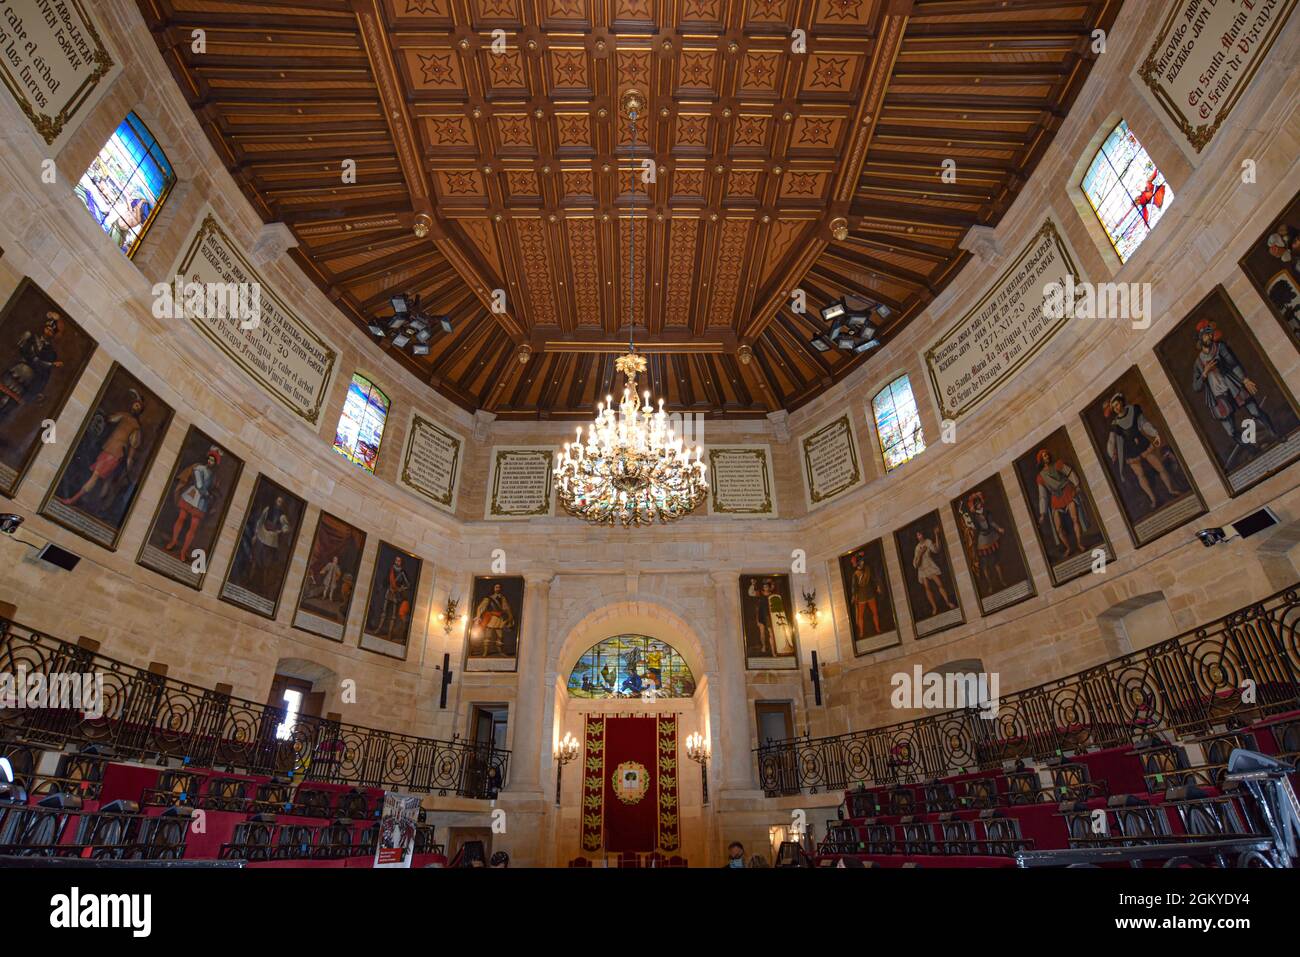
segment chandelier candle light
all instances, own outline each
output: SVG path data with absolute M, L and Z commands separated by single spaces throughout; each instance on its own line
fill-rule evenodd
M 680 437 L 675 436 L 660 398 L 657 411 L 652 407 L 650 390 L 645 390 L 643 406 L 637 393 L 637 375 L 647 370 L 647 358 L 637 353 L 631 336 L 634 307 L 629 314 L 629 352 L 616 360 L 615 369 L 625 377 L 626 384 L 616 412 L 611 395 L 598 405 L 597 417 L 588 427 L 585 444 L 579 426 L 574 443 L 566 443 L 556 460 L 555 483 L 565 510 L 594 524 L 636 526 L 674 521 L 694 511 L 704 499 L 708 489 L 702 446 L 695 449 L 694 461 Z M 639 91 L 628 90 L 620 101 L 631 122 L 632 146 L 636 146 L 636 118 L 645 101 Z M 631 304 L 635 297 L 635 256 L 630 254 Z M 635 229 L 631 231 L 630 250 L 634 253 Z

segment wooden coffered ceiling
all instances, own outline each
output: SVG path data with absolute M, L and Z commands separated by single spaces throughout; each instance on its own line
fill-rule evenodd
M 612 362 L 626 344 L 631 317 L 639 347 L 650 354 L 650 387 L 676 409 L 744 417 L 801 405 L 870 357 L 818 353 L 808 345 L 821 305 L 847 292 L 874 298 L 892 310 L 886 340 L 929 303 L 966 261 L 959 243 L 971 225 L 996 225 L 1049 143 L 1091 67 L 1092 30 L 1111 27 L 1121 0 L 226 0 L 137 0 L 160 49 L 221 159 L 265 220 L 286 222 L 298 237 L 297 262 L 356 324 L 391 315 L 390 294 L 413 292 L 455 324 L 419 359 L 376 341 L 420 378 L 461 405 L 507 418 L 586 417 L 618 383 Z M 649 100 L 634 144 L 618 98 L 633 87 Z M 792 310 L 792 289 L 807 293 L 807 313 Z M 630 297 L 629 248 L 634 234 L 636 289 Z M 491 310 L 492 290 L 505 290 L 505 311 Z M 945 159 L 956 161 L 956 182 L 942 181 Z M 355 183 L 342 181 L 344 160 L 356 161 Z M 423 239 L 412 228 L 422 215 L 432 222 Z M 849 232 L 837 240 L 832 223 L 840 218 Z

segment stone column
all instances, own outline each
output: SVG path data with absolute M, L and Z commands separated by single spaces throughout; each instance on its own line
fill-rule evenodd
M 553 573 L 525 573 L 525 591 L 523 621 L 527 626 L 526 633 L 520 636 L 516 693 L 516 706 L 510 718 L 514 728 L 508 782 L 508 790 L 521 796 L 526 792 L 541 793 L 543 754 L 545 749 L 545 764 L 550 764 L 549 743 L 542 740 L 542 727 L 550 724 L 544 712 L 546 698 L 545 679 L 549 625 L 549 594 Z
M 712 750 L 711 777 L 715 774 L 720 790 L 753 790 L 758 786 L 753 754 L 750 750 L 750 719 L 741 631 L 741 611 L 739 599 L 739 572 L 733 569 L 711 571 L 715 587 L 715 637 L 719 679 L 716 693 L 711 689 L 711 699 L 715 693 L 720 697 L 720 720 L 712 726 Z

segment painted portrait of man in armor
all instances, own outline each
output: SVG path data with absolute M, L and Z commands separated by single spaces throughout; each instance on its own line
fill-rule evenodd
M 1300 416 L 1294 399 L 1223 286 L 1216 286 L 1156 347 L 1157 354 L 1201 440 L 1231 495 L 1237 496 L 1300 458 Z
M 0 494 L 12 497 L 43 442 L 53 442 L 57 437 L 45 423 L 56 421 L 97 345 L 39 286 L 27 278 L 22 280 L 0 314 Z

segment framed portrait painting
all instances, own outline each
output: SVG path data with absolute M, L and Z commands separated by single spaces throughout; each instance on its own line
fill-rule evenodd
M 849 618 L 849 629 L 855 655 L 863 655 L 896 645 L 901 640 L 886 566 L 883 541 L 876 539 L 840 556 L 838 561 Z
M 789 575 L 782 573 L 741 575 L 739 581 L 742 615 L 742 630 L 747 670 L 793 670 L 798 668 L 798 636 Z
M 1155 352 L 1228 491 L 1233 498 L 1300 459 L 1300 409 L 1222 285 L 1214 288 L 1156 347 Z
M 1266 304 L 1270 312 L 1282 326 L 1291 344 L 1300 351 L 1300 193 L 1297 193 L 1264 232 L 1253 242 L 1238 263 Z
M 336 641 L 342 641 L 356 588 L 358 573 L 366 540 L 365 532 L 322 510 L 318 518 L 307 556 L 306 566 L 292 623 L 295 628 Z
M 466 671 L 515 671 L 517 667 L 525 584 L 524 578 L 517 576 L 475 576 L 473 584 L 466 641 Z
M 42 504 L 39 514 L 106 549 L 114 550 L 172 418 L 173 409 L 122 366 L 114 363 L 90 408 Z
M 965 618 L 957 588 L 949 544 L 946 540 L 938 510 L 920 516 L 893 533 L 905 584 L 905 591 L 917 638 L 923 638 L 965 623 Z
M 360 644 L 361 648 L 396 658 L 405 659 L 408 647 L 423 563 L 420 558 L 381 540 L 378 546 L 362 628 Z
M 194 589 L 201 589 L 244 465 L 243 461 L 195 426 L 189 426 L 137 558 L 138 564 Z
M 986 616 L 1032 597 L 1036 594 L 1020 539 L 1001 478 L 996 473 L 964 492 L 951 503 L 963 551 L 970 571 L 982 614 Z
M 1054 586 L 1059 586 L 1090 572 L 1097 565 L 1099 556 L 1105 563 L 1114 559 L 1114 552 L 1100 519 L 1098 510 L 1066 428 L 1062 426 L 1046 436 L 1013 461 L 1013 466 Z
M 0 495 L 14 496 L 42 443 L 51 439 L 45 423 L 57 420 L 97 345 L 31 278 L 23 278 L 0 314 Z
M 1158 407 L 1138 367 L 1131 366 L 1081 412 L 1081 417 L 1135 545 L 1139 548 L 1204 514 L 1207 509 L 1171 435 L 1162 412 Z
M 263 474 L 258 474 L 249 500 L 235 553 L 229 564 L 220 594 L 222 600 L 267 618 L 275 619 L 286 578 L 306 510 L 306 502 Z

